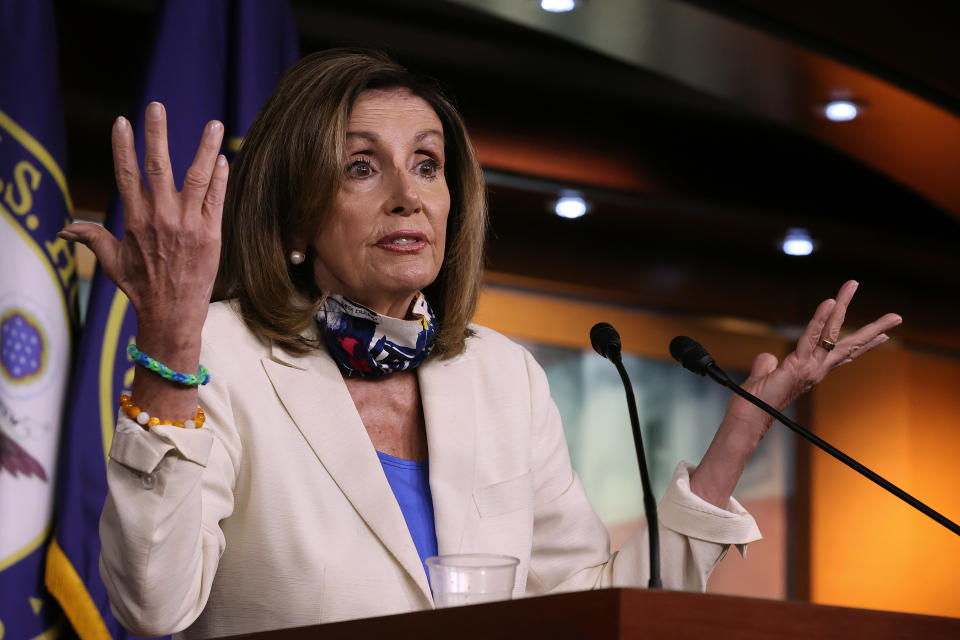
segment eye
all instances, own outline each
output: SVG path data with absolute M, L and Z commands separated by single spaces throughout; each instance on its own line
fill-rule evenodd
M 432 180 L 438 177 L 442 172 L 442 167 L 439 162 L 432 158 L 429 158 L 419 163 L 416 168 L 417 174 L 421 177 Z
M 361 179 L 369 177 L 373 174 L 373 168 L 369 160 L 360 158 L 354 161 L 347 166 L 347 174 L 352 177 Z

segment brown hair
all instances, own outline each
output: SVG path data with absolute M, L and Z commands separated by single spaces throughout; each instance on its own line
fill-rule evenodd
M 479 296 L 487 222 L 485 188 L 481 169 L 460 115 L 434 81 L 412 74 L 383 53 L 349 49 L 338 49 L 307 55 L 286 72 L 250 127 L 232 166 L 225 202 L 220 265 L 213 293 L 213 300 L 236 299 L 244 321 L 254 333 L 297 355 L 320 346 L 303 335 L 314 317 L 324 293 L 316 288 L 311 270 L 292 266 L 286 261 L 294 237 L 314 237 L 324 224 L 342 180 L 345 138 L 352 105 L 365 89 L 405 88 L 431 105 L 442 123 L 445 141 L 445 173 L 451 196 L 444 259 L 437 279 L 423 290 L 438 319 L 439 328 L 433 354 L 446 359 L 462 352 Z

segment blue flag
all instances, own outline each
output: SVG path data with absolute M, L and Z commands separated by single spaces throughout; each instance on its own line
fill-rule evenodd
M 214 118 L 224 122 L 227 151 L 234 151 L 274 85 L 298 56 L 296 32 L 287 0 L 167 0 L 159 10 L 153 51 L 138 111 L 131 115 L 142 172 L 144 145 L 142 121 L 146 104 L 156 100 L 166 106 L 171 162 L 179 188 L 193 157 L 206 123 Z M 99 551 L 98 523 L 107 490 L 105 464 L 117 416 L 117 397 L 130 389 L 135 367 L 124 351 L 136 335 L 136 320 L 126 297 L 98 269 L 95 274 L 71 391 L 69 416 L 64 425 L 61 475 L 56 532 L 48 554 L 46 581 L 82 640 L 126 637 L 126 633 L 113 618 L 98 567 Z M 106 219 L 106 227 L 119 238 L 123 232 L 123 210 L 116 196 Z
M 74 248 L 55 234 L 72 219 L 72 208 L 65 177 L 65 128 L 58 82 L 56 37 L 52 1 L 0 0 L 0 233 L 0 639 L 34 638 L 53 632 L 61 615 L 43 587 L 44 561 L 53 521 L 59 433 L 69 372 L 77 289 Z

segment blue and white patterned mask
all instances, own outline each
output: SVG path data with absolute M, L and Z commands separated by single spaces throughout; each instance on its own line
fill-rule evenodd
M 399 371 L 412 370 L 421 364 L 429 354 L 434 344 L 436 335 L 436 318 L 421 292 L 414 302 L 411 310 L 416 319 L 411 320 L 401 319 L 381 315 L 338 294 L 328 295 L 322 308 L 318 311 L 316 320 L 329 351 L 344 375 L 351 377 L 376 377 Z

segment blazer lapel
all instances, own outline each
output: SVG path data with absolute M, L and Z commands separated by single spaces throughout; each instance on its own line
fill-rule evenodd
M 417 369 L 428 440 L 430 486 L 433 499 L 439 554 L 456 554 L 462 551 L 463 536 L 472 502 L 472 490 L 474 482 L 475 415 L 476 411 L 473 374 L 468 365 L 468 356 L 461 356 L 448 361 L 429 359 Z
M 291 356 L 275 345 L 271 357 L 262 359 L 263 366 L 279 398 L 317 457 L 368 526 L 418 585 L 425 599 L 432 604 L 432 598 L 424 570 L 400 508 L 385 476 L 382 467 L 336 364 L 324 350 L 316 350 L 301 357 Z

